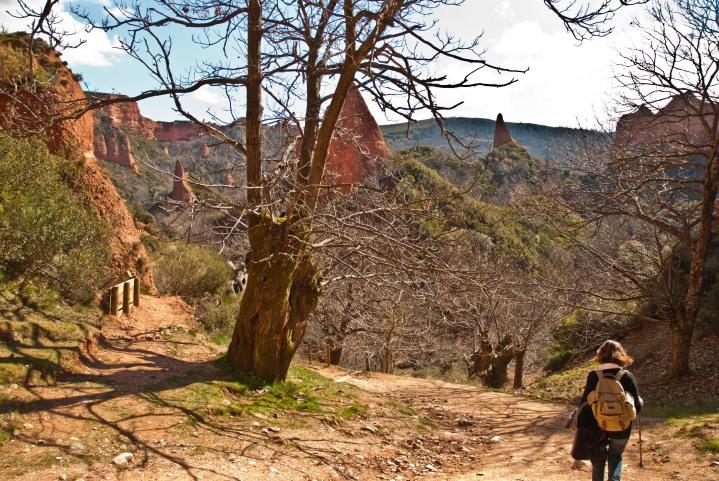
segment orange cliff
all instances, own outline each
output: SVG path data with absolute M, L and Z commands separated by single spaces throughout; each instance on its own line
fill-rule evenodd
M 176 121 L 170 122 L 158 121 L 152 137 L 150 137 L 162 142 L 183 141 L 193 140 L 205 134 L 198 125 L 190 121 Z
M 709 126 L 714 124 L 714 107 L 706 102 L 702 107 L 701 102 L 691 93 L 676 95 L 663 107 L 654 113 L 645 105 L 640 106 L 636 111 L 623 115 L 617 122 L 615 137 L 615 141 L 618 146 L 625 148 L 633 148 L 648 147 L 673 144 L 682 149 L 689 147 L 692 149 L 708 147 L 710 140 L 704 125 L 705 121 Z
M 717 125 L 715 106 L 707 102 L 703 103 L 691 93 L 674 96 L 666 105 L 654 113 L 645 105 L 640 106 L 636 111 L 623 115 L 617 122 L 615 134 L 615 143 L 618 147 L 628 151 L 659 147 L 663 148 L 669 146 L 690 154 L 711 149 L 716 135 L 707 130 L 707 126 L 713 126 Z M 714 203 L 713 222 L 713 233 L 719 233 L 719 198 Z
M 345 99 L 330 145 L 324 173 L 323 183 L 330 185 L 345 185 L 358 183 L 370 177 L 376 176 L 380 163 L 391 156 L 391 152 L 387 145 L 379 127 L 357 87 L 353 86 Z
M 202 135 L 201 129 L 191 122 L 187 121 L 162 122 L 153 120 L 143 116 L 136 102 L 127 100 L 128 96 L 95 92 L 89 92 L 88 96 L 93 99 L 106 100 L 118 99 L 118 102 L 109 104 L 95 111 L 93 116 L 94 126 L 94 153 L 97 158 L 124 166 L 137 173 L 137 167 L 127 132 L 133 133 L 143 138 L 165 142 L 194 140 Z
M 140 234 L 126 205 L 111 182 L 104 174 L 95 161 L 92 113 L 86 113 L 75 120 L 67 120 L 48 124 L 47 119 L 58 118 L 86 103 L 86 96 L 72 73 L 63 64 L 57 54 L 48 48 L 39 64 L 42 68 L 53 70 L 53 84 L 45 85 L 41 100 L 26 86 L 14 82 L 14 88 L 18 89 L 15 96 L 0 95 L 0 118 L 24 119 L 22 127 L 28 130 L 44 130 L 44 137 L 51 152 L 81 163 L 81 181 L 78 188 L 89 200 L 98 219 L 111 228 L 108 238 L 111 259 L 111 266 L 115 280 L 125 279 L 127 270 L 139 276 L 153 292 L 154 284 L 150 270 L 148 258 L 140 239 Z M 17 38 L 0 40 L 0 49 L 18 49 Z M 7 79 L 0 78 L 0 83 L 6 83 Z M 33 122 L 37 125 L 28 125 Z
M 127 134 L 118 128 L 114 128 L 103 117 L 100 121 L 100 128 L 96 125 L 94 131 L 94 153 L 97 158 L 124 166 L 133 172 L 138 174 L 138 168 L 132 153 L 132 148 Z

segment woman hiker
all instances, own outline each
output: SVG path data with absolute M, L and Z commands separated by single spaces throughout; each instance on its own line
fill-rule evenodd
M 643 402 L 640 397 L 635 376 L 625 368 L 631 365 L 633 360 L 618 341 L 607 340 L 597 350 L 596 361 L 600 363 L 598 369 L 591 371 L 588 375 L 580 406 L 585 406 L 580 411 L 576 426 L 587 429 L 591 434 L 587 438 L 595 440 L 589 450 L 592 467 L 592 481 L 621 481 L 622 456 L 632 431 L 632 420 L 641 410 Z M 605 478 L 605 468 L 608 464 L 608 476 Z

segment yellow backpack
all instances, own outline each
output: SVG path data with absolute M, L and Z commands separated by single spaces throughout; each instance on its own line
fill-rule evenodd
M 616 432 L 626 430 L 636 418 L 637 414 L 633 396 L 625 391 L 620 380 L 626 372 L 623 368 L 615 374 L 605 373 L 601 370 L 595 371 L 599 379 L 596 388 L 588 395 L 588 400 L 595 418 L 600 428 L 605 431 Z

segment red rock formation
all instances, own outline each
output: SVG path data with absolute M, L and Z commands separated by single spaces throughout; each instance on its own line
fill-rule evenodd
M 171 195 L 171 199 L 180 202 L 191 202 L 194 198 L 194 194 L 188 181 L 188 175 L 184 170 L 179 160 L 177 160 L 175 166 L 173 186 L 173 190 Z
M 45 45 L 36 45 L 40 50 L 47 49 L 44 53 L 37 56 L 34 60 L 34 72 L 48 71 L 52 82 L 48 83 L 33 83 L 31 87 L 26 81 L 25 63 L 19 64 L 11 62 L 2 63 L 2 59 L 26 58 L 27 38 L 18 33 L 9 35 L 0 34 L 0 49 L 9 54 L 0 58 L 0 74 L 8 76 L 0 79 L 2 90 L 0 97 L 0 129 L 12 134 L 26 135 L 32 132 L 42 132 L 40 135 L 53 152 L 60 152 L 71 155 L 83 155 L 92 152 L 92 121 L 89 115 L 75 120 L 52 122 L 52 119 L 63 117 L 69 112 L 84 105 L 84 95 L 70 70 L 65 67 L 57 54 Z
M 163 154 L 165 157 L 169 157 L 170 155 L 168 147 L 165 145 L 163 148 Z
M 508 128 L 504 122 L 503 115 L 499 113 L 496 120 L 495 132 L 493 142 L 492 149 L 495 149 L 507 144 L 515 143 L 510 133 Z
M 199 152 L 200 159 L 201 158 L 207 158 L 209 157 L 211 152 L 210 148 L 207 144 L 203 144 Z
M 94 143 L 92 114 L 87 113 L 78 119 L 65 121 L 52 125 L 47 132 L 45 139 L 51 152 L 77 162 L 81 170 L 81 183 L 76 187 L 86 196 L 99 220 L 111 228 L 108 240 L 111 258 L 111 266 L 115 279 L 125 279 L 127 270 L 137 274 L 151 291 L 155 291 L 147 256 L 140 239 L 140 234 L 126 205 L 111 182 L 97 165 L 93 153 Z M 71 73 L 62 63 L 54 52 L 49 51 L 40 66 L 53 70 L 53 83 L 49 86 L 42 104 L 27 102 L 31 97 L 24 98 L 26 108 L 35 114 L 34 118 L 47 119 L 50 114 L 47 109 L 52 108 L 56 114 L 58 109 L 66 109 L 85 104 L 86 100 L 85 94 Z M 10 114 L 18 115 L 18 106 L 13 104 L 11 99 L 0 97 L 0 117 L 6 117 Z M 0 40 L 0 49 L 13 48 L 12 43 Z M 7 80 L 0 78 L 0 83 Z
M 133 132 L 142 137 L 153 138 L 155 122 L 142 116 L 136 102 L 119 103 L 107 105 L 93 113 L 94 129 L 94 153 L 97 158 L 124 166 L 137 173 L 138 168 L 133 155 L 131 145 L 125 130 Z M 93 92 L 89 94 L 93 99 L 122 99 L 127 97 L 120 95 L 100 93 Z
M 111 126 L 124 128 L 148 139 L 154 139 L 154 132 L 157 127 L 156 122 L 143 116 L 140 112 L 137 102 L 122 102 L 105 106 L 99 111 L 100 117 L 108 117 Z M 118 99 L 127 98 L 126 96 L 93 92 L 89 94 L 92 98 L 111 99 Z
M 673 144 L 681 148 L 688 146 L 695 148 L 706 147 L 709 139 L 703 125 L 703 120 L 712 125 L 714 113 L 711 105 L 707 104 L 702 108 L 699 100 L 690 94 L 674 96 L 670 102 L 655 114 L 646 106 L 642 106 L 636 111 L 622 116 L 617 123 L 615 141 L 620 147 L 643 147 Z
M 131 170 L 135 173 L 138 173 L 138 168 L 134 158 L 131 151 L 131 147 L 129 139 L 126 134 L 122 134 L 119 138 L 119 153 L 118 157 L 116 161 L 119 165 L 123 165 Z
M 147 139 L 165 142 L 181 140 L 191 140 L 197 138 L 201 135 L 201 131 L 194 123 L 186 121 L 166 122 L 157 122 L 142 115 L 136 102 L 121 102 L 107 105 L 94 113 L 95 136 L 94 151 L 97 158 L 125 166 L 137 173 L 137 168 L 126 132 L 131 132 Z M 112 94 L 92 92 L 90 96 L 96 99 L 126 99 L 126 96 Z M 164 154 L 169 156 L 166 145 Z
M 189 121 L 176 121 L 174 122 L 156 122 L 157 125 L 154 131 L 154 138 L 160 141 L 165 142 L 183 140 L 191 140 L 200 137 L 203 133 L 197 125 Z
M 94 134 L 93 145 L 93 149 L 95 157 L 102 159 L 106 159 L 108 155 L 107 148 L 107 142 L 103 134 L 101 132 Z
M 376 175 L 378 163 L 390 157 L 391 153 L 387 145 L 376 121 L 369 110 L 358 89 L 353 86 L 350 90 L 344 102 L 329 148 L 323 183 L 333 185 L 355 184 L 371 176 Z
M 95 129 L 94 152 L 96 157 L 108 162 L 116 163 L 129 169 L 134 173 L 138 173 L 138 168 L 134 158 L 128 136 L 121 130 L 117 128 L 109 127 L 105 118 L 101 123 L 101 127 Z

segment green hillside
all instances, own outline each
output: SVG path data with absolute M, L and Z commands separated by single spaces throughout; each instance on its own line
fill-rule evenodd
M 602 136 L 602 132 L 562 127 L 553 127 L 529 123 L 514 123 L 508 122 L 507 125 L 514 139 L 520 144 L 525 147 L 531 156 L 539 159 L 560 160 L 560 156 L 558 146 L 573 142 L 586 135 L 598 138 Z M 381 129 L 390 148 L 397 151 L 410 147 L 420 145 L 437 147 L 446 150 L 450 150 L 445 139 L 441 134 L 434 120 L 428 119 L 411 124 L 408 131 L 407 123 L 384 125 Z M 472 144 L 474 150 L 481 154 L 487 153 L 491 148 L 495 127 L 495 121 L 490 119 L 457 117 L 446 119 L 446 128 L 464 143 Z

